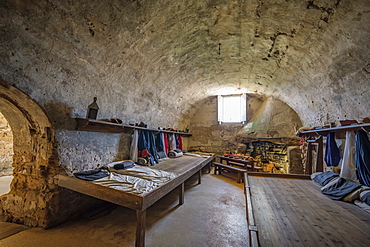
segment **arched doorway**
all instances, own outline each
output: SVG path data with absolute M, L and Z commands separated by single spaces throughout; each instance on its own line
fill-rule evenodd
M 10 190 L 10 184 L 13 178 L 12 174 L 13 152 L 13 134 L 9 124 L 5 117 L 4 117 L 0 111 L 0 196 L 9 192 Z
M 0 79 L 0 111 L 9 123 L 13 133 L 13 173 L 14 177 L 10 187 L 10 192 L 4 195 L 0 196 L 0 220 L 14 222 L 24 224 L 30 226 L 36 226 L 47 227 L 55 214 L 55 203 L 58 192 L 58 187 L 53 183 L 53 178 L 60 170 L 54 145 L 54 132 L 50 122 L 44 112 L 38 104 L 23 92 Z

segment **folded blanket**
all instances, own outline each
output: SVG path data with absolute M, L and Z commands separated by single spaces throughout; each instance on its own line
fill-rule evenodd
M 365 203 L 370 206 L 370 190 L 367 190 L 360 193 L 360 200 L 364 202 Z
M 91 170 L 81 171 L 72 174 L 77 178 L 88 181 L 95 181 L 95 180 L 103 178 L 108 176 L 109 175 L 108 173 L 103 171 L 100 169 L 95 169 Z
M 361 187 L 361 184 L 356 183 L 351 181 L 349 181 L 343 178 L 339 178 L 334 182 L 327 185 L 329 186 L 324 186 L 321 190 L 321 192 L 330 198 L 336 200 L 341 200 L 347 195 L 359 188 Z
M 134 161 L 130 160 L 126 160 L 122 161 L 118 161 L 107 164 L 105 167 L 106 168 L 109 170 L 109 168 L 113 168 L 112 167 L 116 170 L 124 169 L 128 169 L 134 167 L 135 165 Z
M 168 154 L 169 157 L 172 158 L 181 157 L 183 154 L 184 153 L 180 150 L 176 149 L 174 150 L 170 150 Z
M 124 161 L 113 165 L 114 169 L 118 170 L 123 169 L 127 169 L 131 168 L 135 166 L 135 163 L 132 161 L 131 161 L 127 160 L 129 161 Z
M 330 181 L 336 177 L 340 176 L 339 175 L 330 171 L 326 171 L 315 175 L 316 176 L 312 178 L 312 180 L 318 183 L 323 186 L 330 182 Z

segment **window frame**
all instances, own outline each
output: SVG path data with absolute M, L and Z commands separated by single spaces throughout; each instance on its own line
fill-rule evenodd
M 246 98 L 246 94 L 244 93 L 242 94 L 237 94 L 221 95 L 217 95 L 218 103 L 217 107 L 218 121 L 219 124 L 244 124 L 246 121 L 246 103 L 247 105 Z M 224 104 L 224 99 L 228 97 L 234 97 L 236 96 L 240 96 L 240 117 L 241 121 L 233 122 L 231 122 L 225 121 L 224 116 L 225 107 Z

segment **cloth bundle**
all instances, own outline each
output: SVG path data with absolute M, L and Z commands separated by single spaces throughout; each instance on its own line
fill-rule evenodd
M 135 163 L 133 161 L 127 160 L 125 161 L 123 161 L 113 165 L 114 169 L 118 170 L 123 169 L 127 169 L 131 168 L 135 166 Z
M 118 170 L 129 169 L 135 166 L 135 163 L 131 160 L 126 160 L 122 161 L 118 161 L 110 163 L 105 166 L 106 169 L 110 170 L 110 168 L 115 168 L 113 169 Z
M 323 186 L 320 191 L 325 195 L 334 200 L 342 200 L 348 202 L 355 202 L 358 206 L 370 212 L 369 204 L 370 206 L 370 187 L 355 182 L 341 177 L 337 174 L 330 171 L 324 172 L 319 172 L 311 174 L 311 179 L 317 183 Z M 359 205 L 360 202 L 367 205 Z
M 89 170 L 77 172 L 73 173 L 73 175 L 77 178 L 88 181 L 95 181 L 95 180 L 103 178 L 108 176 L 109 175 L 107 172 L 103 171 L 100 169 L 92 169 L 94 170 Z
M 170 150 L 168 154 L 168 155 L 170 158 L 174 158 L 183 156 L 183 152 L 182 151 L 178 149 L 173 149 L 175 150 Z
M 339 177 L 339 175 L 331 171 L 325 171 L 327 172 L 322 172 L 314 173 L 311 175 L 311 179 L 316 182 L 323 186 L 324 186 L 332 180 L 337 177 Z
M 321 189 L 321 192 L 330 198 L 334 200 L 341 200 L 348 195 L 354 191 L 361 187 L 361 184 L 356 183 L 345 179 L 346 178 L 339 178 L 329 183 Z

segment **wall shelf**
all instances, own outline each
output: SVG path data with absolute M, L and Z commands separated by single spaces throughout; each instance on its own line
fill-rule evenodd
M 343 126 L 328 128 L 317 129 L 313 130 L 304 131 L 300 133 L 299 132 L 299 136 L 310 135 L 314 134 L 327 136 L 326 135 L 330 132 L 341 132 L 353 130 L 358 130 L 363 129 L 368 132 L 370 131 L 370 123 L 365 123 L 361 124 L 355 124 L 351 125 Z
M 103 121 L 90 119 L 76 118 L 75 118 L 77 122 L 77 126 L 76 129 L 82 131 L 104 132 L 105 133 L 130 133 L 135 129 L 142 130 L 146 130 L 154 132 L 160 132 L 174 134 L 178 134 L 184 136 L 192 136 L 192 134 L 181 132 L 172 131 L 164 130 L 153 129 L 136 126 L 125 125 Z

